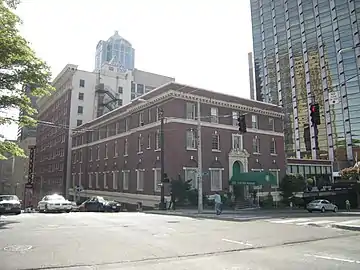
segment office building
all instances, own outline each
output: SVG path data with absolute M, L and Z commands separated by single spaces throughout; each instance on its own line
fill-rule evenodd
M 69 64 L 57 75 L 52 84 L 57 90 L 49 96 L 42 97 L 37 101 L 39 125 L 37 127 L 35 166 L 34 194 L 38 199 L 45 194 L 55 192 L 66 194 L 66 180 L 69 176 L 71 153 L 71 135 L 74 128 L 88 122 L 117 108 L 129 103 L 134 99 L 169 81 L 174 81 L 174 78 L 167 77 L 138 70 L 124 70 L 120 71 L 107 64 L 103 65 L 102 69 L 96 72 L 90 72 L 78 69 L 76 65 Z
M 132 70 L 134 69 L 135 55 L 135 51 L 132 47 L 131 43 L 125 39 L 120 36 L 116 30 L 115 34 L 106 41 L 100 40 L 96 46 L 95 65 L 95 70 L 100 70 L 104 63 L 110 63 L 113 65 L 118 67 L 119 69 Z
M 360 68 L 360 2 L 353 0 L 251 0 L 255 80 L 255 92 L 257 100 L 282 105 L 285 116 L 285 140 L 287 157 L 300 159 L 327 159 L 333 161 L 335 171 L 353 165 L 356 154 L 360 149 Z M 310 120 L 310 104 L 319 103 L 321 114 L 321 123 L 316 131 Z

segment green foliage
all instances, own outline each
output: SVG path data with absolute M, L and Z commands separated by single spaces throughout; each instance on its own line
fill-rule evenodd
M 359 180 L 360 176 L 360 169 L 355 167 L 352 167 L 348 168 L 344 168 L 344 169 L 340 171 L 341 178 L 344 180 L 350 180 L 354 181 Z
M 281 194 L 284 200 L 287 200 L 294 195 L 295 192 L 301 192 L 305 190 L 306 185 L 304 177 L 300 175 L 285 175 L 280 184 L 280 186 Z
M 16 8 L 20 1 L 18 0 L 0 0 L 0 94 L 0 110 L 5 111 L 12 109 L 19 109 L 23 115 L 16 119 L 5 117 L 0 117 L 0 125 L 16 123 L 22 126 L 33 126 L 37 123 L 33 118 L 36 111 L 31 105 L 31 101 L 24 90 L 26 85 L 32 86 L 30 93 L 33 96 L 40 97 L 48 94 L 54 89 L 49 83 L 51 79 L 50 69 L 45 62 L 36 57 L 35 53 L 30 47 L 28 42 L 19 34 L 18 25 L 21 23 L 20 18 L 11 10 Z M 0 159 L 5 159 L 7 155 L 14 156 L 23 156 L 24 152 L 16 144 L 8 142 L 0 142 Z
M 180 205 L 185 203 L 188 197 L 188 193 L 189 193 L 191 189 L 191 185 L 190 182 L 185 182 L 179 177 L 180 178 L 176 180 L 172 180 L 170 184 L 171 191 L 173 192 L 174 197 L 175 197 L 178 204 Z

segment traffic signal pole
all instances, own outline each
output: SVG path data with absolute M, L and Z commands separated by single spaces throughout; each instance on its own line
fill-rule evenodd
M 198 101 L 197 104 L 197 143 L 198 163 L 198 172 L 197 176 L 198 182 L 198 213 L 202 213 L 203 211 L 203 191 L 202 172 L 202 149 L 201 130 L 201 118 L 200 101 Z

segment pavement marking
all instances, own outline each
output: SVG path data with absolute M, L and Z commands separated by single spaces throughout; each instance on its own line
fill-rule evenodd
M 228 239 L 222 239 L 222 241 L 228 242 L 230 243 L 239 244 L 247 246 L 252 246 L 254 245 L 245 242 L 232 240 Z
M 359 223 L 360 225 L 360 219 L 354 219 L 356 220 L 351 220 L 339 222 L 336 222 L 336 224 L 344 225 L 348 225 L 356 223 Z
M 302 222 L 310 221 L 312 219 L 302 218 L 298 218 L 296 219 L 290 219 L 274 220 L 268 220 L 272 223 L 283 224 L 291 223 Z
M 320 220 L 316 221 L 310 221 L 306 222 L 296 223 L 296 225 L 304 226 L 309 225 L 318 225 L 327 224 L 334 223 L 337 221 L 325 220 Z
M 331 256 L 318 255 L 304 254 L 306 255 L 304 256 L 317 258 L 321 259 L 337 261 L 351 263 L 360 264 L 360 261 L 359 260 L 355 260 L 342 258 L 338 258 Z

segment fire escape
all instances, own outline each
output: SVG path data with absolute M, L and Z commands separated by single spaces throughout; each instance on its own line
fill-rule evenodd
M 119 103 L 119 99 L 112 93 L 108 90 L 106 89 L 103 83 L 98 83 L 95 88 L 97 96 L 97 118 L 105 113 L 105 108 L 107 108 L 109 112 L 110 111 L 114 110 L 116 108 L 120 105 Z M 111 99 L 106 99 L 105 96 L 107 96 Z

